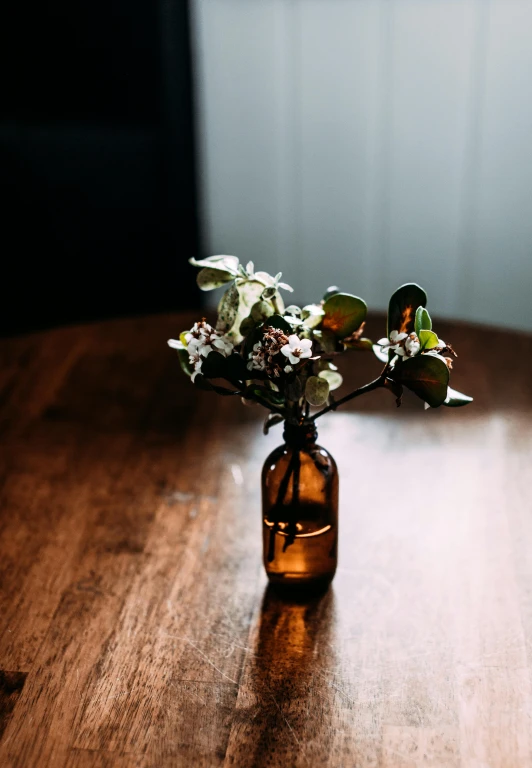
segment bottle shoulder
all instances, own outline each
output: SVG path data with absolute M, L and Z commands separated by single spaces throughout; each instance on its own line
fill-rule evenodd
M 318 467 L 326 465 L 330 468 L 336 470 L 337 466 L 334 457 L 322 446 L 316 443 L 300 448 L 301 466 L 307 465 L 313 465 Z M 294 449 L 286 444 L 283 444 L 274 449 L 268 456 L 264 463 L 263 472 L 273 471 L 277 468 L 281 468 L 289 464 L 293 454 Z

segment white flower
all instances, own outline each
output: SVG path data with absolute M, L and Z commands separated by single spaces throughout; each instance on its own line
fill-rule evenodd
M 204 319 L 200 322 L 196 322 L 191 330 L 184 334 L 184 338 L 186 343 L 186 347 L 179 341 L 170 339 L 168 342 L 169 346 L 176 349 L 186 349 L 189 356 L 189 363 L 194 369 L 191 377 L 192 382 L 201 371 L 203 359 L 207 357 L 212 351 L 216 351 L 226 357 L 232 354 L 234 348 L 232 342 L 214 329 Z
M 395 351 L 402 347 L 402 343 L 407 337 L 407 333 L 400 333 L 397 330 L 391 331 L 389 339 L 385 338 L 380 339 L 377 343 L 382 347 L 385 348 L 387 347 Z
M 194 371 L 191 375 L 191 380 L 193 383 L 195 379 L 198 374 L 201 373 L 202 362 L 201 358 L 194 363 Z M 191 361 L 192 363 L 192 358 Z
M 291 373 L 293 371 L 293 367 L 289 365 L 286 365 L 284 368 L 285 373 Z
M 281 353 L 287 357 L 292 365 L 296 365 L 303 359 L 312 357 L 312 341 L 309 339 L 299 339 L 297 335 L 293 334 L 288 337 L 288 343 L 281 348 Z
M 393 345 L 397 345 L 407 337 L 407 334 L 403 332 L 401 334 L 397 331 L 392 331 L 390 334 L 390 343 Z
M 408 334 L 404 332 L 399 333 L 399 332 L 395 330 L 391 331 L 389 339 L 383 338 L 377 343 L 384 349 L 388 348 L 393 351 L 400 357 L 413 357 L 420 351 L 421 345 L 418 336 L 414 333 Z
M 232 353 L 234 345 L 227 338 L 223 337 L 211 337 L 212 344 L 216 350 L 226 357 Z
M 407 355 L 412 357 L 416 355 L 421 349 L 421 345 L 419 339 L 415 333 L 411 333 L 405 341 L 405 349 Z

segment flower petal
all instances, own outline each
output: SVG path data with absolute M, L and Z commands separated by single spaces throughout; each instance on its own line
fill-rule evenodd
M 289 344 L 285 344 L 281 349 L 281 353 L 287 357 L 289 357 L 291 353 L 291 348 Z
M 294 348 L 299 346 L 299 339 L 297 335 L 293 334 L 288 337 L 288 340 L 290 347 Z
M 306 338 L 299 340 L 299 346 L 303 349 L 309 349 L 309 351 L 312 347 L 312 341 L 309 339 L 304 339 Z

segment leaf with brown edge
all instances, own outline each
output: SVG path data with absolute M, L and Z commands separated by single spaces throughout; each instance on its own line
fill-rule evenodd
M 404 360 L 395 369 L 396 374 L 394 378 L 417 395 L 429 405 L 434 408 L 443 404 L 447 397 L 449 376 L 449 371 L 443 358 L 436 355 L 422 355 Z
M 414 283 L 409 283 L 403 285 L 396 290 L 390 299 L 388 312 L 387 331 L 388 339 L 391 332 L 395 330 L 401 333 L 409 333 L 414 332 L 416 312 L 419 306 L 424 307 L 427 302 L 427 297 L 425 291 L 418 285 Z
M 372 341 L 364 336 L 360 338 L 356 339 L 351 338 L 343 341 L 344 346 L 349 349 L 362 350 L 371 350 L 374 346 Z
M 348 336 L 358 329 L 365 320 L 367 312 L 367 304 L 361 299 L 353 295 L 344 293 L 336 293 L 326 300 L 322 307 L 325 314 L 321 326 L 322 329 L 332 331 L 336 337 L 342 339 Z

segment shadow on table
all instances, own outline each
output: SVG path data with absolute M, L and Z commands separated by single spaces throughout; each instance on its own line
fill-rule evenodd
M 248 746 L 255 756 L 250 765 L 270 764 L 268 760 L 283 759 L 281 764 L 294 765 L 302 758 L 305 764 L 321 764 L 329 747 L 326 742 L 330 739 L 334 691 L 326 683 L 326 674 L 335 664 L 332 636 L 335 624 L 334 594 L 332 590 L 302 599 L 280 596 L 270 585 L 264 593 L 254 657 L 247 682 L 256 704 L 254 722 L 252 726 L 253 738 L 248 741 Z

